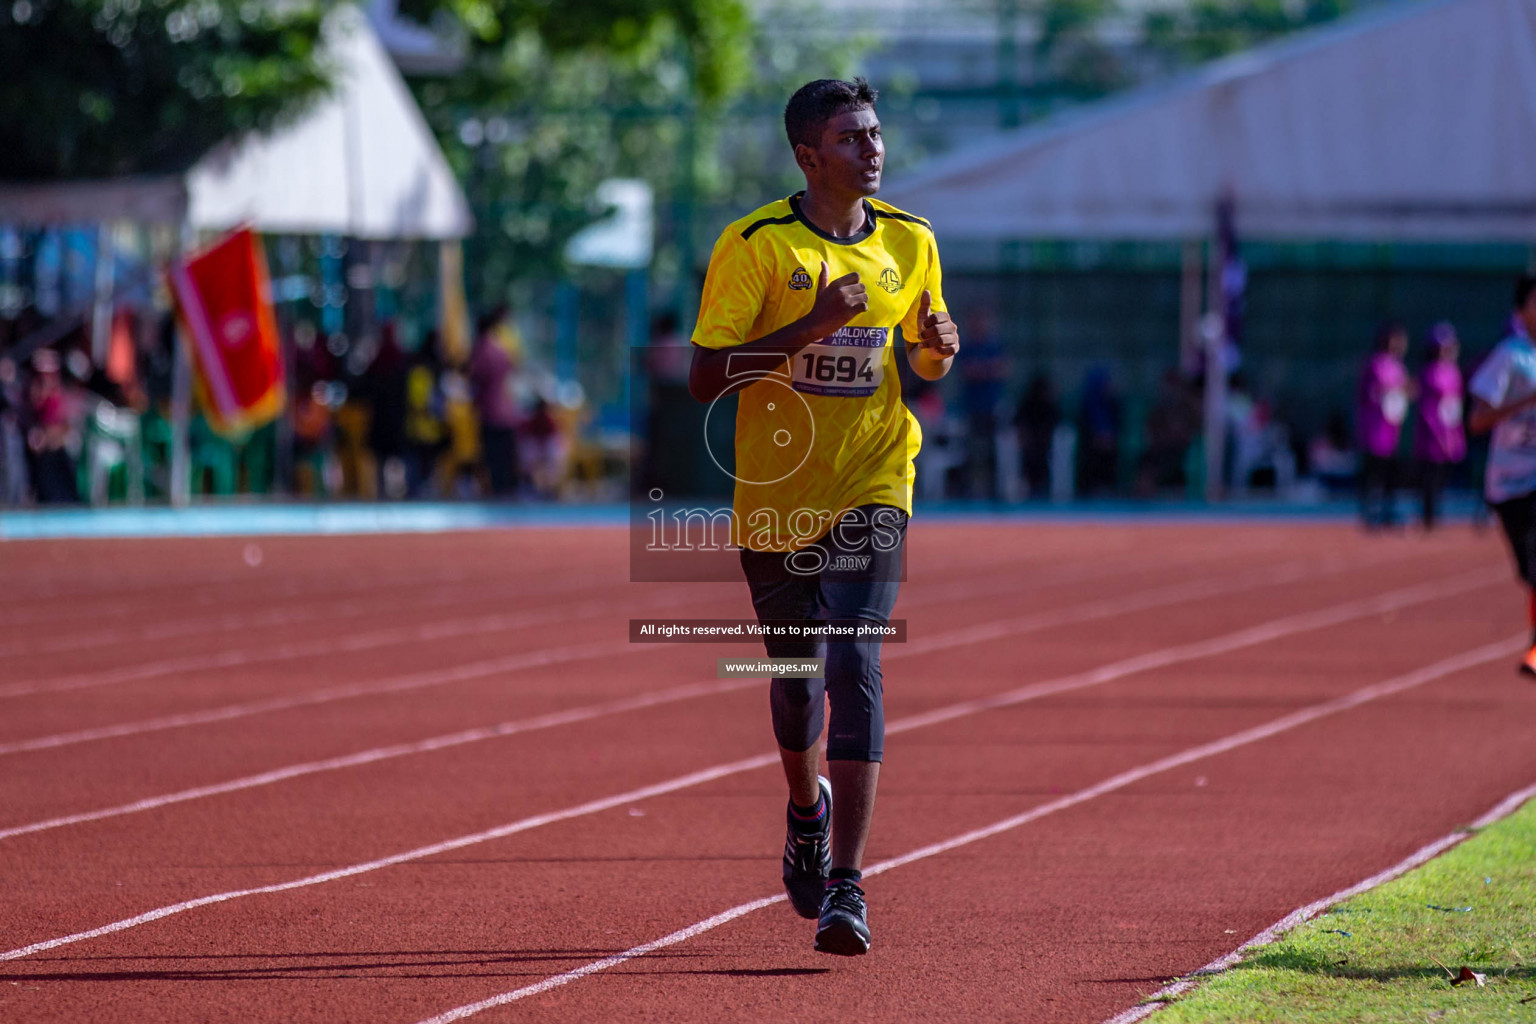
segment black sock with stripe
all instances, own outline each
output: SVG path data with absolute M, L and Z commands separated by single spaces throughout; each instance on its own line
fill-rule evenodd
M 816 804 L 808 808 L 799 806 L 790 800 L 788 819 L 792 828 L 803 834 L 814 834 L 825 831 L 829 809 L 824 794 L 819 793 Z

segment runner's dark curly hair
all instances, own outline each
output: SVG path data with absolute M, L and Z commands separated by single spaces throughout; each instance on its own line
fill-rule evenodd
M 836 79 L 820 79 L 807 83 L 795 92 L 786 105 L 784 116 L 786 133 L 792 148 L 801 144 L 814 148 L 819 145 L 823 129 L 831 118 L 848 110 L 874 106 L 879 92 L 872 88 L 864 77 L 859 77 L 850 82 Z

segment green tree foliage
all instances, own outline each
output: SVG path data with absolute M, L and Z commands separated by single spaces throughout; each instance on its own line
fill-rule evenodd
M 6 0 L 0 8 L 0 139 L 0 178 L 16 180 L 101 177 L 181 171 L 222 140 L 250 130 L 266 130 L 323 92 L 331 79 L 319 45 L 323 5 L 295 0 L 280 4 L 245 0 Z
M 1077 100 L 1104 95 L 1128 84 L 1128 77 L 1115 50 L 1103 39 L 1102 24 L 1117 13 L 1117 0 L 1045 0 L 1037 12 L 1038 33 L 1034 47 L 1037 91 L 1056 90 Z
M 660 242 L 655 273 L 665 281 L 688 276 L 695 246 L 719 226 L 699 213 L 715 202 L 744 209 L 793 185 L 794 169 L 778 118 L 789 92 L 809 78 L 848 73 L 857 42 L 816 33 L 816 12 L 804 7 L 786 8 L 754 21 L 735 0 L 566 0 L 558 28 L 546 19 L 550 4 L 449 0 L 456 18 L 473 32 L 464 67 L 451 76 L 421 78 L 411 82 L 422 108 L 468 194 L 477 219 L 476 235 L 467 242 L 466 263 L 472 302 L 487 304 L 567 272 L 560 255 L 572 234 L 604 213 L 592 203 L 597 184 L 609 177 L 643 177 L 656 191 Z M 401 7 L 421 18 L 443 8 L 422 0 Z
M 1355 8 L 1352 0 L 1194 0 L 1190 4 L 1152 9 L 1144 16 L 1143 25 L 1146 48 L 1169 65 L 1179 67 L 1213 59 L 1256 46 L 1291 32 L 1331 21 Z
M 549 53 L 562 54 L 580 51 L 635 57 L 664 39 L 680 40 L 687 49 L 695 83 L 703 97 L 717 99 L 730 93 L 740 82 L 745 63 L 742 46 L 751 21 L 741 0 L 546 0 L 400 0 L 399 12 L 424 24 L 441 23 L 445 14 L 464 30 L 473 49 L 480 55 L 493 54 L 529 35 L 538 38 Z

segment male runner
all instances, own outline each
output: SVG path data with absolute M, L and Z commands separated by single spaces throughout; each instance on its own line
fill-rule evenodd
M 892 334 L 899 325 L 912 371 L 931 381 L 945 376 L 959 347 L 958 331 L 945 310 L 936 244 L 927 222 L 868 198 L 879 190 L 884 154 L 873 88 L 859 80 L 813 80 L 795 93 L 785 109 L 785 128 L 807 188 L 730 224 L 713 248 L 695 334 L 689 390 L 702 402 L 738 391 L 734 517 L 743 568 L 759 620 L 887 623 L 896 599 L 920 433 L 901 400 Z M 860 873 L 884 747 L 879 639 L 827 641 L 765 640 L 770 658 L 825 657 L 825 678 L 774 678 L 770 687 L 772 719 L 790 795 L 783 879 L 792 904 L 803 917 L 819 919 L 814 948 L 837 955 L 861 955 L 871 943 Z M 826 754 L 830 781 L 817 776 L 826 699 L 831 706 Z
M 1536 343 L 1536 275 L 1525 273 L 1516 282 L 1510 334 L 1497 345 L 1467 384 L 1473 402 L 1468 424 L 1474 433 L 1493 431 L 1485 478 L 1485 496 L 1499 517 L 1510 542 L 1519 576 L 1530 588 L 1528 614 L 1533 631 L 1532 646 L 1518 667 L 1521 673 L 1536 677 Z

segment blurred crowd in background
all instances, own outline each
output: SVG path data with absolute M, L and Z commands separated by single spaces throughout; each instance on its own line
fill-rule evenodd
M 557 382 L 547 363 L 528 351 L 505 306 L 480 316 L 471 349 L 455 358 L 430 331 L 412 352 L 402 347 L 395 323 L 386 322 L 346 350 L 305 321 L 290 330 L 292 399 L 282 418 L 243 436 L 220 436 L 199 412 L 192 421 L 189 441 L 194 494 L 209 496 L 287 494 L 306 498 L 401 499 L 501 499 L 616 498 L 622 496 L 623 461 L 607 464 L 586 426 L 589 416 L 579 384 Z M 164 497 L 170 484 L 173 318 L 125 311 L 117 315 L 106 366 L 94 365 L 80 329 L 18 363 L 4 355 L 8 346 L 0 335 L 0 505 L 61 504 Z
M 925 497 L 1015 501 L 1029 499 L 1199 497 L 1205 493 L 1204 379 L 1168 366 L 1151 400 L 1124 397 L 1107 366 L 1092 366 L 1075 388 L 1063 394 L 1047 372 L 1033 370 L 1018 389 L 1006 350 L 984 335 L 968 339 L 957 402 L 946 403 L 939 390 L 923 380 L 910 380 L 906 399 L 923 426 L 925 445 L 920 457 L 919 490 Z M 1453 325 L 1442 321 L 1430 329 L 1413 371 L 1408 368 L 1408 331 L 1395 320 L 1380 326 L 1374 346 L 1364 359 L 1355 409 L 1334 408 L 1322 429 L 1308 435 L 1294 429 L 1273 397 L 1253 392 L 1241 372 L 1232 375 L 1225 398 L 1222 492 L 1237 497 L 1264 494 L 1306 503 L 1359 494 L 1363 521 L 1370 527 L 1398 525 L 1405 519 L 1396 502 L 1398 490 L 1410 487 L 1418 498 L 1418 519 L 1426 529 L 1435 526 L 1446 487 L 1476 488 L 1479 474 L 1469 467 L 1460 347 Z
M 675 493 L 710 493 L 723 485 L 705 470 L 704 411 L 687 393 L 688 343 L 675 313 L 657 314 L 641 370 L 648 382 L 633 437 L 605 437 L 576 381 L 559 381 L 548 358 L 525 341 L 506 305 L 479 316 L 468 352 L 450 353 L 431 329 L 408 351 L 390 320 L 343 350 L 308 321 L 288 330 L 292 402 L 283 418 L 244 437 L 220 437 L 198 415 L 190 435 L 194 493 L 212 496 L 282 493 L 300 497 L 370 499 L 618 500 L 627 493 L 632 454 L 640 485 L 665 483 Z M 1204 491 L 1203 379 L 1168 366 L 1153 396 L 1126 396 L 1108 365 L 1091 365 L 1080 381 L 1056 381 L 1047 370 L 1020 365 L 980 311 L 960 313 L 966 347 L 956 376 L 938 384 L 904 376 L 904 397 L 924 431 L 918 481 L 919 499 L 1006 502 L 1092 498 L 1198 498 Z M 1321 431 L 1301 435 L 1270 396 L 1251 392 L 1241 372 L 1232 375 L 1226 398 L 1224 488 L 1235 497 L 1259 493 L 1303 501 L 1361 493 L 1363 519 L 1372 527 L 1397 523 L 1396 490 L 1415 489 L 1424 525 L 1434 525 L 1444 488 L 1475 486 L 1467 460 L 1460 342 L 1451 323 L 1435 323 L 1415 354 L 1404 325 L 1388 320 L 1363 350 L 1356 407 L 1333 409 Z M 12 506 L 117 500 L 165 494 L 170 462 L 173 322 L 169 315 L 122 311 L 116 315 L 105 365 L 92 362 L 83 327 L 17 364 L 0 335 L 0 503 Z
M 730 487 L 709 458 L 704 410 L 686 393 L 690 348 L 679 313 L 653 313 L 642 358 L 633 363 L 629 409 L 602 408 L 550 352 L 555 331 L 538 316 L 497 304 L 476 317 L 465 344 L 445 344 L 438 329 L 385 316 L 349 333 L 324 330 L 321 317 L 282 317 L 290 400 L 279 420 L 242 436 L 220 436 L 197 414 L 189 434 L 192 493 L 203 496 L 264 495 L 365 500 L 621 500 L 635 487 L 663 486 L 672 494 L 721 494 Z M 1126 388 L 1121 363 L 1091 362 L 1077 379 L 1063 379 L 1016 342 L 1003 317 L 980 302 L 955 309 L 965 343 L 957 373 L 936 384 L 904 376 L 904 397 L 923 429 L 918 499 L 1004 502 L 1109 498 L 1198 500 L 1207 490 L 1202 375 L 1172 363 L 1162 366 L 1153 388 Z M 1352 409 L 1343 395 L 1305 430 L 1297 428 L 1281 397 L 1252 386 L 1240 368 L 1230 376 L 1224 403 L 1222 492 L 1308 502 L 1360 493 L 1364 520 L 1373 527 L 1398 521 L 1397 490 L 1416 489 L 1422 522 L 1434 524 L 1445 488 L 1476 488 L 1462 420 L 1463 353 L 1453 325 L 1434 322 L 1415 352 L 1404 324 L 1388 319 L 1355 349 L 1360 380 Z M 114 312 L 106 351 L 93 358 L 89 320 L 18 360 L 12 353 L 46 321 L 31 311 L 0 323 L 0 504 L 14 506 L 163 498 L 171 463 L 174 319 L 145 301 Z
M 280 417 L 250 432 L 217 432 L 195 411 L 186 435 L 191 494 L 204 500 L 249 495 L 362 500 L 620 500 L 637 487 L 686 495 L 729 490 L 709 455 L 712 435 L 730 429 L 687 397 L 687 337 L 710 244 L 724 223 L 801 185 L 779 124 L 784 97 L 809 78 L 866 72 L 878 87 L 891 183 L 925 162 L 1050 116 L 1340 18 L 1367 4 L 1180 3 L 1142 7 L 1063 0 L 946 3 L 942 0 L 705 0 L 538 3 L 371 0 L 354 8 L 373 79 L 398 84 L 399 116 L 353 125 L 360 134 L 413 125 L 424 145 L 421 167 L 439 170 L 463 202 L 461 226 L 431 234 L 411 219 L 434 205 L 413 193 L 389 212 L 411 223 L 366 235 L 349 223 L 265 228 L 288 394 Z M 1475 489 L 1477 454 L 1459 438 L 1461 354 L 1452 327 L 1437 323 L 1418 352 L 1402 326 L 1370 327 L 1395 312 L 1419 333 L 1446 316 L 1463 326 L 1472 356 L 1492 345 L 1508 277 L 1531 263 L 1530 246 L 1493 237 L 1440 244 L 1318 238 L 1246 241 L 1219 417 L 1208 415 L 1196 317 L 1227 304 L 1225 260 L 1237 251 L 1217 212 L 1216 230 L 1178 240 L 1095 237 L 943 238 L 946 296 L 964 335 L 958 371 L 936 386 L 908 380 L 905 398 L 924 429 L 918 500 L 1013 502 L 1266 495 L 1301 502 L 1358 495 L 1372 527 L 1399 520 L 1398 491 L 1417 487 L 1423 521 L 1434 522 L 1444 488 Z M 25 143 L 0 151 L 0 185 L 211 178 L 228 142 L 284 131 L 348 87 L 325 27 L 342 6 L 173 0 L 150 7 L 65 0 L 0 6 L 0 56 L 35 73 L 0 82 L 0 127 Z M 0 223 L 0 505 L 164 501 L 170 493 L 178 367 L 173 323 L 159 279 L 168 258 L 205 242 L 187 210 L 134 229 L 160 241 L 121 243 L 121 209 L 95 220 L 49 207 L 42 220 Z M 320 179 L 342 161 L 317 146 L 281 168 Z M 1208 419 L 1217 419 L 1222 458 L 1207 458 Z M 605 224 L 636 245 L 593 245 Z M 35 101 L 47 90 L 86 99 L 59 107 Z M 615 187 L 644 199 L 630 208 L 604 198 Z

